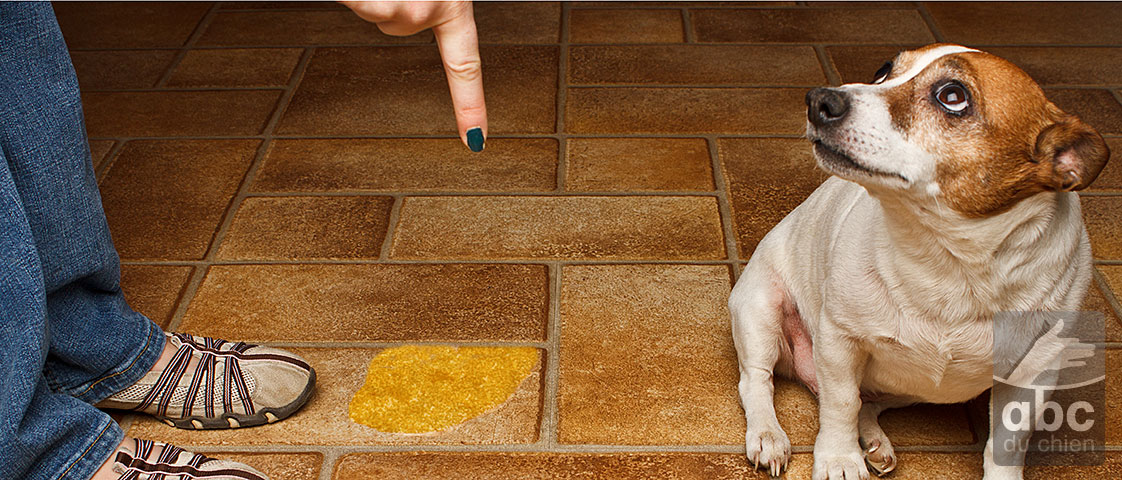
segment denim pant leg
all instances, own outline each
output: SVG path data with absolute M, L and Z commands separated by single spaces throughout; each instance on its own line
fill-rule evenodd
M 0 478 L 86 480 L 119 442 L 122 432 L 109 417 L 90 405 L 134 383 L 156 362 L 165 341 L 159 327 L 127 306 L 119 289 L 119 261 L 110 239 L 90 159 L 76 77 L 49 2 L 0 2 L 0 297 Z

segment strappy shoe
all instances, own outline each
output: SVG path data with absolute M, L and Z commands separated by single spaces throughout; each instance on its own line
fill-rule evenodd
M 275 422 L 291 415 L 307 402 L 314 390 L 315 373 L 311 366 L 299 356 L 279 349 L 177 333 L 172 333 L 166 339 L 178 349 L 166 368 L 148 373 L 138 382 L 98 403 L 98 407 L 133 410 L 150 414 L 175 427 L 190 429 L 218 429 L 254 426 Z
M 215 459 L 186 451 L 179 447 L 147 440 L 137 439 L 135 452 L 122 444 L 111 459 L 113 472 L 121 474 L 120 480 L 269 480 L 264 474 L 242 463 Z

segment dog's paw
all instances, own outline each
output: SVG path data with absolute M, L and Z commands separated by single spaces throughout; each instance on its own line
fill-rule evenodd
M 749 428 L 746 435 L 746 452 L 748 460 L 758 469 L 762 468 L 773 477 L 777 477 L 787 467 L 791 454 L 791 444 L 787 435 L 780 427 L 776 426 L 772 428 Z
M 816 451 L 815 455 L 813 472 L 812 476 L 813 480 L 869 480 L 869 475 L 862 454 L 858 452 L 834 455 L 826 454 L 818 454 Z
M 865 461 L 869 468 L 878 476 L 883 476 L 896 468 L 896 458 L 892 444 L 876 422 L 869 425 L 861 424 L 860 429 L 860 443 L 864 451 Z

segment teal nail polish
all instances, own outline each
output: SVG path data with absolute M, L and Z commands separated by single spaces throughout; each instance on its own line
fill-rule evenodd
M 470 128 L 466 133 L 468 148 L 473 152 L 481 152 L 484 148 L 484 136 L 480 127 Z

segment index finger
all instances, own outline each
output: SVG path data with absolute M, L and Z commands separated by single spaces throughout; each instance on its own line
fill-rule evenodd
M 471 7 L 468 5 L 461 14 L 444 23 L 433 27 L 434 32 L 448 81 L 460 137 L 471 150 L 477 152 L 482 150 L 487 132 L 487 119 L 477 35 Z

